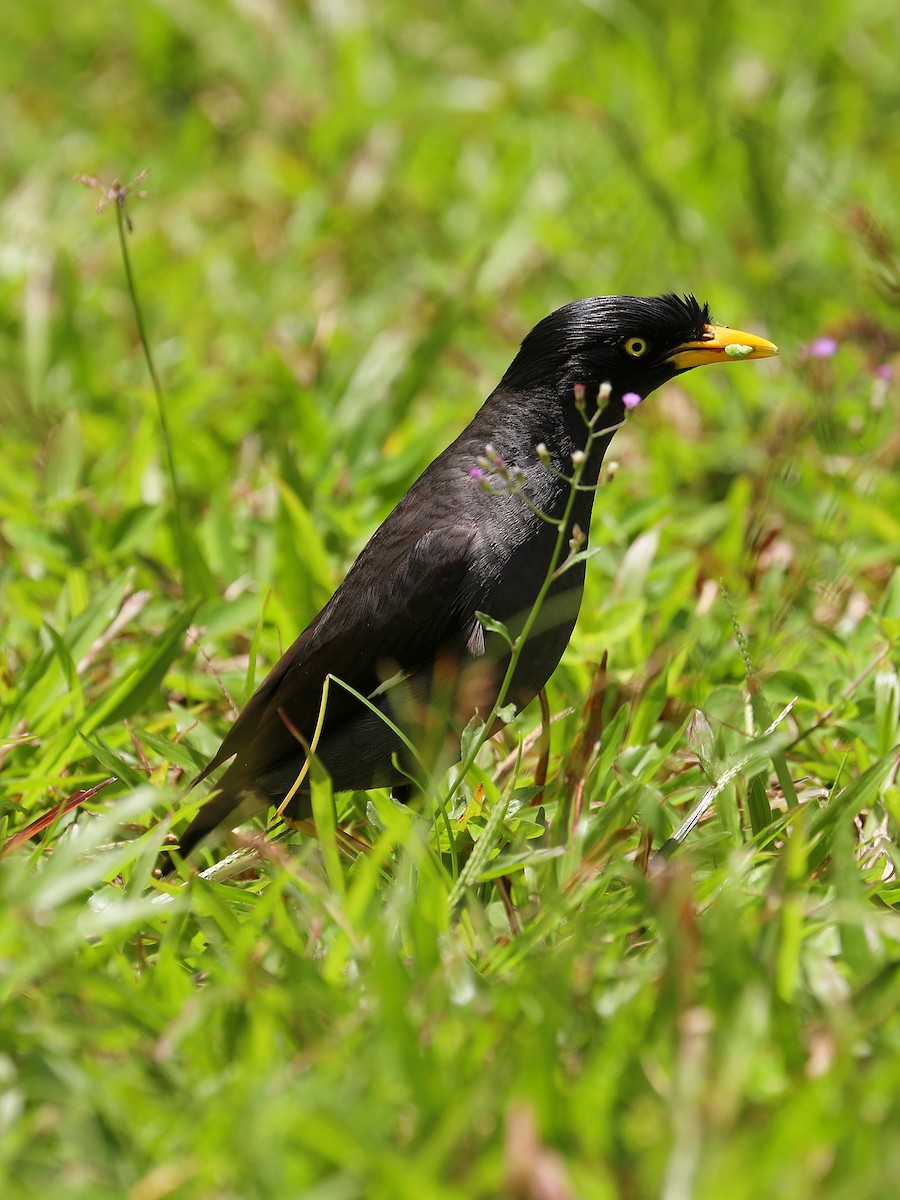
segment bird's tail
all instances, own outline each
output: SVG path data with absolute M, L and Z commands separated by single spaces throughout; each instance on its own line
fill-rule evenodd
M 224 774 L 218 786 L 219 790 L 203 806 L 180 836 L 178 850 L 180 857 L 185 858 L 197 847 L 209 840 L 222 826 L 233 828 L 265 808 L 269 801 L 257 790 L 247 785 L 244 779 L 229 780 L 230 770 Z M 162 875 L 167 877 L 175 868 L 176 862 L 166 850 L 159 865 Z M 190 786 L 200 781 L 201 775 Z

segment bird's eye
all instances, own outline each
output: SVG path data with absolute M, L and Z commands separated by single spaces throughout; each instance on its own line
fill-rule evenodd
M 627 339 L 624 343 L 624 348 L 627 354 L 636 358 L 640 358 L 646 354 L 649 348 L 648 342 L 643 338 L 635 336 Z

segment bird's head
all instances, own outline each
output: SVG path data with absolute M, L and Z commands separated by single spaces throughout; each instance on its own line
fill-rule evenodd
M 590 298 L 567 304 L 538 323 L 525 338 L 502 383 L 509 389 L 547 388 L 558 394 L 571 393 L 576 384 L 583 384 L 590 395 L 605 381 L 611 385 L 610 403 L 615 406 L 629 393 L 642 399 L 672 377 L 698 366 L 750 358 L 764 358 L 778 353 L 776 345 L 760 337 L 710 322 L 709 305 L 702 305 L 692 296 L 669 294 L 657 297 L 614 296 Z

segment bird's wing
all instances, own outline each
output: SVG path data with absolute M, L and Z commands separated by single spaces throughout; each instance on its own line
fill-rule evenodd
M 473 640 L 476 610 L 482 606 L 475 574 L 470 570 L 479 536 L 473 525 L 442 525 L 412 537 L 406 520 L 382 525 L 327 605 L 286 652 L 258 688 L 230 730 L 216 755 L 195 782 L 199 781 L 232 756 L 247 769 L 277 761 L 285 754 L 297 754 L 297 741 L 288 724 L 310 740 L 319 714 L 325 680 L 329 673 L 368 697 L 395 670 L 412 671 L 430 662 L 444 645 L 464 646 Z M 332 685 L 329 689 L 326 720 L 332 728 L 358 703 L 343 687 Z

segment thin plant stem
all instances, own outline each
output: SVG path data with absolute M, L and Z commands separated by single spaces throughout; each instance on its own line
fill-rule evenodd
M 549 568 L 522 628 L 513 645 L 510 660 L 494 704 L 477 735 L 472 739 L 461 761 L 456 778 L 446 794 L 438 799 L 438 807 L 446 813 L 482 747 L 489 738 L 494 723 L 505 702 L 520 658 L 530 633 L 539 616 L 546 597 L 553 583 L 570 563 L 563 556 L 569 525 L 577 494 L 581 489 L 581 480 L 595 441 L 611 431 L 607 428 L 596 429 L 594 425 L 600 412 L 598 395 L 598 408 L 590 419 L 585 418 L 588 434 L 583 456 L 577 461 L 569 481 L 569 492 L 564 513 L 557 523 L 557 537 Z
M 165 395 L 154 363 L 128 251 L 126 228 L 128 221 L 123 202 L 116 202 L 115 208 L 120 247 L 124 268 L 128 293 L 135 319 L 139 338 L 151 380 L 156 402 L 168 475 L 172 496 L 174 536 L 181 577 L 182 589 L 185 595 L 194 590 L 192 586 L 193 575 L 186 537 L 181 498 L 176 469 L 172 438 L 169 425 Z

